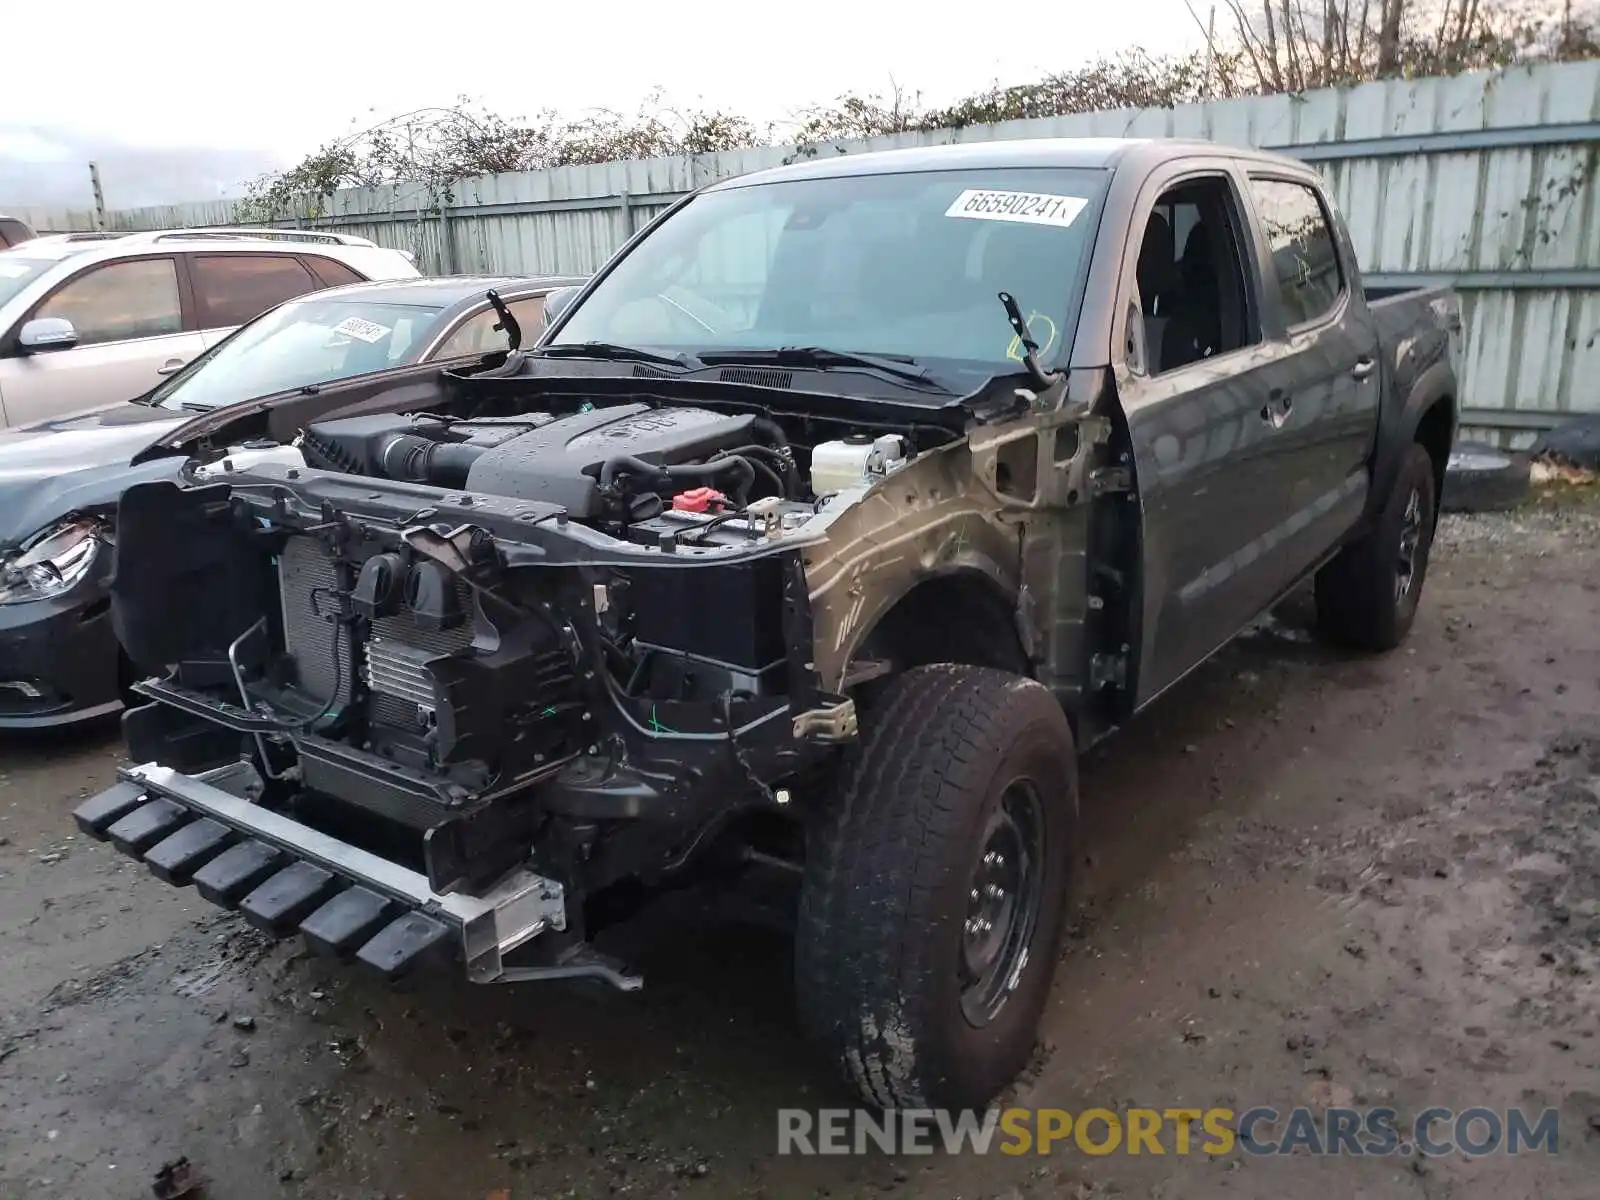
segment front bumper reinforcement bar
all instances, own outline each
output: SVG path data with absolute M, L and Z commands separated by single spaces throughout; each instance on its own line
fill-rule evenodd
M 206 900 L 241 912 L 251 924 L 278 937 L 301 933 L 318 952 L 355 958 L 394 979 L 427 958 L 452 954 L 460 959 L 473 982 L 495 982 L 508 974 L 502 957 L 545 931 L 566 929 L 565 900 L 561 884 L 524 869 L 513 871 L 483 895 L 433 893 L 426 876 L 253 803 L 260 780 L 252 766 L 242 763 L 191 777 L 155 764 L 123 768 L 117 784 L 85 802 L 73 814 L 82 831 L 146 863 L 156 876 L 179 887 L 192 882 Z

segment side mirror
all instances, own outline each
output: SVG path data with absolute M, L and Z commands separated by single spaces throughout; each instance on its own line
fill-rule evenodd
M 579 285 L 572 285 L 556 289 L 548 294 L 543 307 L 544 327 L 548 328 L 554 324 L 571 304 L 581 289 Z
M 69 349 L 78 343 L 79 337 L 72 323 L 65 318 L 47 317 L 32 320 L 23 325 L 19 333 L 19 345 L 24 352 L 30 353 Z

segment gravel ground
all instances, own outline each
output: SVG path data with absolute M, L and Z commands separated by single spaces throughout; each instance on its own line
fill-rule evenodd
M 1143 1156 L 777 1158 L 775 1110 L 849 1102 L 798 1040 L 788 1000 L 789 947 L 778 934 L 704 924 L 664 908 L 621 935 L 648 980 L 636 997 L 564 989 L 486 988 L 433 977 L 393 989 L 274 944 L 70 829 L 73 803 L 110 781 L 118 754 L 113 731 L 0 743 L 0 1198 L 125 1199 L 146 1195 L 159 1165 L 186 1154 L 216 1197 L 479 1199 L 603 1196 L 1223 1197 L 1593 1198 L 1600 1170 L 1600 509 L 1581 492 L 1512 515 L 1447 518 L 1416 631 L 1405 649 L 1383 659 L 1339 658 L 1311 641 L 1303 596 L 1233 646 L 1086 763 L 1084 896 L 1057 977 L 1037 1062 L 1015 1091 L 1015 1103 L 1063 1108 L 1365 1104 L 1556 1108 L 1562 1125 L 1559 1154 L 1471 1159 Z

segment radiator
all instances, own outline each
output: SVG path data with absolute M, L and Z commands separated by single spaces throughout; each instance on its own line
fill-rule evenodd
M 278 565 L 286 650 L 295 662 L 296 688 L 331 708 L 348 704 L 355 684 L 354 649 L 350 633 L 333 620 L 338 610 L 339 579 L 336 558 L 323 544 L 310 537 L 291 538 L 280 553 Z

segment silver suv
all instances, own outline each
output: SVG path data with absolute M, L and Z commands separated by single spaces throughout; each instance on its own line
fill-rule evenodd
M 340 284 L 416 277 L 420 274 L 408 256 L 359 237 L 334 233 L 255 229 L 198 229 L 127 234 L 87 233 L 42 236 L 0 253 L 0 428 L 32 424 L 118 404 L 143 395 L 245 321 L 293 296 Z

